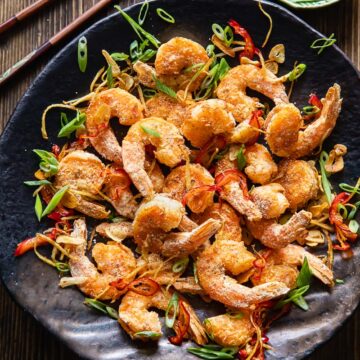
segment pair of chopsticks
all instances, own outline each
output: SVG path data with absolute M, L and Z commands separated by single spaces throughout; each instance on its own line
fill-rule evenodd
M 8 80 L 21 70 L 63 39 L 74 31 L 90 18 L 107 5 L 111 3 L 114 0 L 101 0 L 88 10 L 43 44 L 38 48 L 34 50 L 3 73 L 0 76 L 0 86 L 4 84 Z M 38 11 L 49 3 L 50 3 L 54 0 L 38 0 L 33 4 L 18 13 L 0 25 L 0 34 L 1 34 L 13 27 L 16 23 L 20 22 Z

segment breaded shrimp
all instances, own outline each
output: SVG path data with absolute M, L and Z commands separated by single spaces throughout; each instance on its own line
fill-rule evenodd
M 266 147 L 257 143 L 253 145 L 247 146 L 244 150 L 244 154 L 246 162 L 246 166 L 244 170 L 246 174 L 253 183 L 258 183 L 262 185 L 269 183 L 273 177 L 277 174 L 277 166 Z
M 300 130 L 303 126 L 303 119 L 299 110 L 292 104 L 280 104 L 274 107 L 268 115 L 265 123 L 266 139 L 272 153 L 282 157 L 300 158 L 311 154 L 313 150 L 320 146 L 323 142 L 330 134 L 335 126 L 341 109 L 342 100 L 340 96 L 341 88 L 337 83 L 327 91 L 326 98 L 322 99 L 323 106 L 320 116 L 306 127 L 305 130 Z
M 250 118 L 252 113 L 256 110 L 258 101 L 257 99 L 250 97 L 246 95 L 246 89 L 249 88 L 262 94 L 273 100 L 275 104 L 288 103 L 288 99 L 283 82 L 271 72 L 265 68 L 260 68 L 254 65 L 247 64 L 233 67 L 222 80 L 216 90 L 216 94 L 218 98 L 227 102 L 235 106 L 234 114 L 235 118 L 245 120 Z
M 262 216 L 260 211 L 254 202 L 246 197 L 238 182 L 236 181 L 231 181 L 224 186 L 220 194 L 221 198 L 227 201 L 236 210 L 242 215 L 246 216 L 250 220 L 260 220 Z M 219 160 L 216 166 L 216 170 L 215 174 L 218 175 L 228 170 L 233 170 L 237 168 L 235 161 L 231 161 L 228 153 L 226 156 Z
M 163 93 L 159 93 L 146 101 L 146 117 L 159 117 L 164 119 L 173 124 L 180 129 L 185 119 L 187 119 L 189 115 L 189 104 L 193 103 L 193 101 L 189 100 L 185 103 L 179 101 Z
M 214 185 L 214 180 L 211 174 L 204 167 L 199 164 L 190 164 L 188 165 L 180 166 L 172 170 L 166 178 L 164 183 L 163 192 L 169 194 L 170 197 L 180 202 L 182 201 L 187 192 L 192 189 L 206 185 Z M 214 191 L 192 191 L 186 198 L 186 204 L 193 213 L 200 213 L 213 204 Z M 189 182 L 190 187 L 187 189 L 187 177 Z
M 270 219 L 277 218 L 284 213 L 289 206 L 289 203 L 285 195 L 285 190 L 280 184 L 276 183 L 271 183 L 266 185 L 255 187 L 251 192 L 251 197 L 254 202 L 260 210 L 263 218 L 266 219 Z
M 302 210 L 299 212 L 293 214 L 289 221 L 283 225 L 279 224 L 276 219 L 253 221 L 247 221 L 246 223 L 249 230 L 254 237 L 267 247 L 274 249 L 282 248 L 294 241 L 304 239 L 307 235 L 308 232 L 306 228 L 310 223 L 312 217 L 312 213 Z
M 120 242 L 126 238 L 131 237 L 133 237 L 133 227 L 131 222 L 123 221 L 118 221 L 120 222 L 106 223 L 102 223 L 96 226 L 96 232 L 100 234 L 101 236 L 109 238 L 115 241 Z
M 188 157 L 188 150 L 184 144 L 184 140 L 176 126 L 160 118 L 153 117 L 142 120 L 131 126 L 122 144 L 123 148 L 123 157 L 124 169 L 129 175 L 132 181 L 136 187 L 143 196 L 151 196 L 154 192 L 154 188 L 150 178 L 146 172 L 144 167 L 145 157 L 145 145 L 153 145 L 156 149 L 154 152 L 155 158 L 161 163 L 172 168 Z
M 225 201 L 221 203 L 215 203 L 211 206 L 206 209 L 203 213 L 199 214 L 192 214 L 191 218 L 198 224 L 200 224 L 206 221 L 210 218 L 215 219 L 221 221 L 222 225 L 220 229 L 215 236 L 216 240 L 231 240 L 235 241 L 240 242 L 242 238 L 242 233 L 240 224 L 240 220 L 234 209 L 229 205 Z
M 97 152 L 106 159 L 114 162 L 120 164 L 122 163 L 121 152 L 121 148 L 112 130 L 109 126 L 109 122 L 112 117 L 117 117 L 121 125 L 131 125 L 143 118 L 143 108 L 140 101 L 137 98 L 126 91 L 118 88 L 113 88 L 101 92 L 93 97 L 86 112 L 86 125 L 89 135 L 90 142 Z
M 165 180 L 165 177 L 163 173 L 161 168 L 155 158 L 150 157 L 148 154 L 146 154 L 144 166 L 144 168 L 150 179 L 152 183 L 155 192 L 158 193 L 162 192 Z
M 296 286 L 296 282 L 299 272 L 295 266 L 291 266 L 286 264 L 266 264 L 264 268 L 261 270 L 260 274 L 255 273 L 251 278 L 251 281 L 255 286 L 269 282 L 275 281 L 279 281 L 285 284 L 288 288 L 292 289 Z
M 235 127 L 235 119 L 229 111 L 229 107 L 226 102 L 218 99 L 210 99 L 198 103 L 192 107 L 191 107 L 189 116 L 185 118 L 181 129 L 183 134 L 190 143 L 195 147 L 201 148 L 207 143 L 216 135 L 230 133 Z
M 119 323 L 132 339 L 136 339 L 145 341 L 150 340 L 158 340 L 162 334 L 161 325 L 158 314 L 153 311 L 149 311 L 150 308 L 154 308 L 165 311 L 167 308 L 172 295 L 170 292 L 159 290 L 152 296 L 143 296 L 131 291 L 127 292 L 121 302 L 119 309 Z M 182 300 L 184 305 L 190 316 L 190 325 L 187 334 L 190 338 L 200 345 L 204 345 L 207 341 L 206 334 L 195 312 L 187 302 L 183 298 Z M 159 337 L 147 337 L 138 333 L 143 332 L 144 331 L 150 331 L 159 334 Z
M 184 89 L 199 69 L 200 68 L 189 68 L 195 65 L 208 63 L 209 58 L 205 49 L 199 44 L 189 39 L 181 37 L 175 37 L 161 45 L 157 52 L 155 63 L 155 67 L 156 75 L 160 77 L 161 80 L 167 84 L 175 81 L 171 78 L 176 77 L 176 83 L 179 85 L 177 89 Z M 193 91 L 197 89 L 206 75 L 205 71 L 199 75 L 192 84 L 188 90 Z M 185 73 L 184 70 L 188 70 Z
M 196 295 L 205 295 L 204 291 L 201 287 L 195 280 L 195 278 L 191 276 L 192 277 L 178 278 L 173 284 L 174 288 L 181 293 L 186 293 Z
M 198 248 L 207 240 L 216 233 L 220 226 L 219 222 L 211 219 L 190 232 L 170 233 L 171 230 L 178 228 L 186 209 L 177 201 L 160 194 L 158 194 L 150 201 L 141 205 L 136 214 L 133 225 L 134 229 L 134 239 L 137 245 L 141 248 L 146 248 L 155 253 L 161 253 L 166 256 L 174 256 L 181 257 L 192 253 Z
M 79 289 L 88 296 L 102 300 L 115 300 L 121 296 L 122 292 L 110 286 L 110 282 L 125 278 L 129 281 L 134 280 L 134 275 L 130 274 L 136 269 L 136 261 L 131 250 L 124 245 L 111 241 L 106 244 L 98 243 L 93 247 L 92 256 L 96 263 L 97 267 L 89 260 L 85 253 L 87 244 L 86 240 L 87 234 L 86 225 L 83 219 L 74 220 L 74 229 L 71 236 L 75 238 L 82 238 L 84 242 L 79 245 L 69 245 L 71 258 L 69 260 L 69 265 L 72 277 L 85 279 L 82 283 L 78 285 Z
M 91 195 L 96 195 L 103 185 L 105 181 L 105 166 L 98 157 L 90 153 L 80 150 L 76 150 L 68 154 L 60 161 L 57 174 L 55 175 L 54 186 L 58 188 L 68 185 L 72 191 L 72 195 L 76 198 L 76 204 L 75 209 L 84 214 L 99 219 L 103 219 L 108 217 L 109 213 L 104 206 L 89 200 L 85 197 L 77 193 L 77 191 L 84 191 Z
M 324 263 L 321 259 L 307 251 L 301 246 L 297 245 L 290 244 L 283 248 L 271 251 L 269 255 L 266 259 L 266 262 L 271 264 L 278 265 L 286 265 L 290 266 L 297 267 L 302 265 L 305 258 L 306 257 L 313 275 L 323 282 L 325 284 L 330 286 L 334 286 L 334 278 L 333 273 Z
M 238 242 L 221 240 L 223 241 L 215 241 L 215 243 L 201 253 L 198 258 L 196 263 L 197 267 L 197 273 L 200 284 L 209 297 L 224 304 L 229 307 L 237 309 L 248 308 L 261 302 L 269 300 L 283 295 L 290 290 L 281 282 L 272 282 L 264 284 L 251 288 L 241 285 L 237 281 L 226 274 L 227 271 L 231 272 L 234 276 L 249 269 L 253 266 L 254 255 L 247 251 L 243 244 Z
M 224 314 L 208 318 L 204 321 L 204 326 L 207 333 L 211 335 L 214 341 L 218 344 L 225 347 L 237 347 L 245 345 L 252 337 L 255 332 L 255 329 L 251 322 L 250 317 L 248 312 L 244 310 L 241 310 L 242 317 L 236 318 L 229 316 L 229 314 Z
M 291 210 L 295 211 L 302 208 L 311 200 L 317 198 L 320 188 L 319 189 L 318 173 L 312 162 L 308 162 L 301 160 L 293 160 L 288 159 L 280 161 L 279 165 L 279 172 L 275 181 L 282 185 L 285 190 L 285 195 L 289 202 Z

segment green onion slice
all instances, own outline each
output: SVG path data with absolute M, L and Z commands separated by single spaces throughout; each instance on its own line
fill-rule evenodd
M 38 186 L 47 185 L 51 185 L 51 182 L 47 180 L 36 180 L 34 181 L 24 181 L 24 184 L 28 186 Z
M 205 347 L 191 347 L 187 348 L 187 351 L 203 359 L 234 359 L 234 354 L 232 353 L 228 353 L 222 350 L 227 349 L 226 350 L 229 348 L 224 348 L 221 350 L 214 349 L 210 349 L 210 348 L 203 346 Z
M 39 222 L 41 221 L 42 216 L 42 212 L 43 208 L 40 196 L 37 193 L 35 201 L 35 213 Z
M 119 53 L 112 53 L 111 56 L 113 60 L 118 61 L 124 61 L 128 59 L 129 57 L 129 55 L 125 53 L 121 52 Z
M 213 44 L 209 44 L 206 48 L 207 55 L 210 57 L 216 56 L 215 55 L 215 46 Z
M 138 332 L 134 334 L 135 336 L 144 337 L 153 338 L 157 338 L 161 337 L 161 333 L 159 333 L 151 331 L 141 331 L 139 332 Z
M 312 272 L 309 266 L 309 264 L 307 258 L 308 257 L 305 257 L 300 271 L 297 278 L 296 283 L 298 288 L 304 287 L 305 286 L 310 285 L 312 274 Z
M 339 203 L 337 207 L 337 209 L 339 213 L 343 218 L 344 219 L 346 219 L 348 217 L 348 213 L 347 209 L 344 205 Z
M 225 314 L 231 318 L 238 319 L 242 319 L 244 316 L 245 315 L 241 312 L 228 312 Z
M 165 21 L 169 23 L 175 23 L 175 18 L 170 14 L 163 9 L 161 8 L 157 8 L 156 11 L 158 16 L 164 20 Z
M 185 258 L 181 259 L 175 262 L 172 267 L 172 271 L 176 273 L 184 272 L 189 262 L 189 258 L 187 257 Z
M 157 94 L 156 90 L 152 89 L 144 89 L 143 92 L 144 97 L 146 98 L 150 98 L 156 95 Z
M 165 315 L 165 323 L 168 328 L 173 328 L 178 312 L 179 308 L 179 297 L 177 293 L 175 292 L 174 292 L 168 304 Z M 172 314 L 172 316 L 171 317 L 168 315 Z
M 157 90 L 162 92 L 166 94 L 171 97 L 176 99 L 177 97 L 177 95 L 175 91 L 163 83 L 155 76 L 153 76 L 153 80 L 155 81 L 155 85 Z
M 145 1 L 142 5 L 139 12 L 138 17 L 138 21 L 139 25 L 143 25 L 143 24 L 145 21 L 149 8 L 149 4 L 147 0 L 145 0 Z
M 106 79 L 108 88 L 113 88 L 114 86 L 114 82 L 113 77 L 112 68 L 109 64 L 109 66 L 106 73 Z
M 288 76 L 288 80 L 292 82 L 298 79 L 305 71 L 307 67 L 306 64 L 300 63 L 302 64 L 297 65 L 287 76 Z
M 338 284 L 343 284 L 346 282 L 344 280 L 340 279 L 335 279 L 335 283 Z
M 81 72 L 86 72 L 88 54 L 87 45 L 87 40 L 84 36 L 80 38 L 78 42 L 78 65 Z
M 334 33 L 332 33 L 327 39 L 326 37 L 319 39 L 316 40 L 309 46 L 313 49 L 319 49 L 318 53 L 316 54 L 320 55 L 326 48 L 330 47 L 335 44 L 337 40 L 334 37 Z
M 140 125 L 141 129 L 146 133 L 154 137 L 159 138 L 161 137 L 159 133 L 156 130 L 148 128 L 142 125 Z
M 116 310 L 104 303 L 94 299 L 89 298 L 85 298 L 84 304 L 97 310 L 115 319 L 116 321 L 118 318 L 118 314 L 117 314 Z
M 156 55 L 157 51 L 156 51 L 152 49 L 147 49 L 147 50 L 140 55 L 139 54 L 138 60 L 143 61 L 141 62 L 146 62 L 148 61 Z
M 358 233 L 359 228 L 359 224 L 355 219 L 351 219 L 353 220 L 350 220 L 349 225 L 348 225 L 351 232 L 356 233 Z
M 212 25 L 212 30 L 215 35 L 221 40 L 224 41 L 224 30 L 219 24 L 215 23 L 213 24 Z
M 348 184 L 344 183 L 340 183 L 339 186 L 339 188 L 346 192 L 347 192 L 351 194 L 355 193 L 359 195 L 360 195 L 360 181 L 358 181 L 356 186 L 352 186 Z
M 66 113 L 62 112 L 61 112 L 60 116 L 60 120 L 61 124 L 62 127 L 66 125 L 69 121 Z
M 61 189 L 56 192 L 50 201 L 45 209 L 42 214 L 42 218 L 43 217 L 49 214 L 57 207 L 60 202 L 62 198 L 68 190 L 69 188 L 68 184 L 67 186 L 62 187 Z
M 237 154 L 237 165 L 239 170 L 241 171 L 245 168 L 246 164 L 246 160 L 244 154 L 245 145 L 243 144 L 242 144 Z
M 54 175 L 57 173 L 58 169 L 58 161 L 53 153 L 43 150 L 38 149 L 34 149 L 33 152 L 38 155 L 40 159 L 40 163 L 39 166 L 42 171 L 50 176 Z
M 230 26 L 226 26 L 224 30 L 224 41 L 225 45 L 229 47 L 232 43 L 234 39 L 234 35 L 231 27 Z
M 118 320 L 118 312 L 113 308 L 109 306 L 107 306 L 105 307 L 107 314 L 108 315 L 112 318 L 116 320 Z
M 328 175 L 325 169 L 325 164 L 328 159 L 328 154 L 324 151 L 322 151 L 320 155 L 319 162 L 320 167 L 321 177 L 322 186 L 328 202 L 330 205 L 332 202 L 333 196 L 331 191 L 332 187 L 328 179 Z
M 74 132 L 80 128 L 84 125 L 86 119 L 86 115 L 84 113 L 80 114 L 80 112 L 77 112 L 77 114 L 75 118 L 63 126 L 62 127 L 57 136 L 60 138 L 63 137 L 68 137 Z
M 120 13 L 123 17 L 131 26 L 135 32 L 141 40 L 148 39 L 151 44 L 155 47 L 158 48 L 161 42 L 152 35 L 146 31 L 133 19 L 125 12 L 121 9 L 121 7 L 116 5 L 115 7 Z
M 193 263 L 193 271 L 195 283 L 198 284 L 199 282 L 197 274 L 197 268 L 195 260 Z
M 314 115 L 320 112 L 320 109 L 316 106 L 307 106 L 303 107 L 302 111 L 307 115 Z
M 68 264 L 63 262 L 57 262 L 59 261 L 55 262 L 55 266 L 58 271 L 64 273 L 70 272 L 70 268 Z

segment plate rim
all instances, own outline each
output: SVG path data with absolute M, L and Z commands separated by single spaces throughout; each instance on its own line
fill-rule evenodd
M 117 11 L 100 19 L 83 29 L 80 33 L 75 36 L 70 37 L 70 40 L 66 40 L 52 56 L 51 58 L 32 82 L 18 101 L 14 109 L 6 123 L 4 128 L 0 136 L 0 146 L 6 137 L 9 127 L 19 108 L 24 105 L 23 103 L 30 93 L 38 84 L 42 78 L 48 74 L 54 63 L 64 55 L 69 48 L 75 44 L 81 36 L 88 32 L 92 31 L 101 24 L 105 23 L 116 16 L 120 16 Z M 15 298 L 15 296 L 8 287 L 3 278 L 2 267 L 0 267 L 0 279 L 7 293 L 14 302 L 29 314 L 61 343 L 66 345 L 73 353 L 82 358 L 87 359 L 94 359 L 86 353 L 77 348 L 69 339 L 61 337 L 54 328 L 48 326 L 32 311 Z M 304 359 L 320 347 L 325 345 L 345 324 L 360 306 L 360 298 L 352 308 L 351 312 L 329 332 L 323 341 L 310 348 L 298 356 L 293 357 L 293 359 Z M 293 20 L 299 23 L 306 28 L 306 30 L 320 37 L 326 36 L 314 28 L 304 20 L 282 5 L 278 3 L 271 2 L 267 0 L 246 0 L 249 2 L 261 2 L 263 4 L 279 10 L 283 12 Z M 347 54 L 334 43 L 333 47 L 344 59 L 350 65 L 357 75 L 358 80 L 360 80 L 360 71 L 351 60 Z M 122 8 L 126 12 L 141 6 L 144 1 Z M 201 0 L 204 2 L 216 2 L 216 0 Z M 155 3 L 160 0 L 150 0 L 147 2 Z M 168 2 L 180 2 L 183 0 L 171 0 Z M 195 4 L 197 0 L 189 0 Z M 287 0 L 279 0 L 283 2 L 287 2 Z M 338 3 L 341 0 L 333 0 Z M 231 2 L 232 0 L 224 0 Z
M 311 10 L 324 8 L 335 4 L 336 3 L 340 2 L 342 0 L 330 0 L 326 3 L 318 5 L 314 5 L 302 6 L 293 2 L 289 0 L 278 0 L 281 2 L 295 9 L 307 10 Z

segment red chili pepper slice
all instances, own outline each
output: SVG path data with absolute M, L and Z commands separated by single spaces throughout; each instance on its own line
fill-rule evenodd
M 196 163 L 200 164 L 204 166 L 208 165 L 210 164 L 206 164 L 206 160 L 211 157 L 211 155 L 216 149 L 221 150 L 222 150 L 226 147 L 227 143 L 226 138 L 222 135 L 216 135 L 203 146 L 200 150 L 194 161 Z
M 350 249 L 350 245 L 348 243 L 344 243 L 341 245 L 335 245 L 334 244 L 333 249 L 341 251 L 346 251 Z
M 313 106 L 315 106 L 321 110 L 322 110 L 323 106 L 322 102 L 321 101 L 316 94 L 312 93 L 313 94 L 310 94 L 309 100 L 309 104 Z
M 176 334 L 176 335 L 168 338 L 168 339 L 172 344 L 177 345 L 181 345 L 182 341 L 188 330 L 190 325 L 190 315 L 185 306 L 183 300 L 179 300 L 179 309 L 178 318 L 175 322 L 173 327 Z
M 51 219 L 57 221 L 55 222 L 60 222 L 63 217 L 66 217 L 74 215 L 74 211 L 70 209 L 70 210 L 63 208 L 58 208 L 58 210 L 56 210 L 49 214 L 47 217 Z
M 45 240 L 41 238 L 37 237 L 32 237 L 34 238 L 29 238 L 24 240 L 18 244 L 16 249 L 13 255 L 17 257 L 22 255 L 25 253 L 30 250 L 33 250 L 36 243 L 36 246 L 42 246 L 47 244 L 49 243 Z
M 249 125 L 257 129 L 261 129 L 261 125 L 259 119 L 263 114 L 263 111 L 261 110 L 255 110 L 252 114 L 252 115 L 248 123 L 249 123 Z M 260 132 L 257 132 L 257 134 L 252 141 L 250 141 L 246 144 L 249 146 L 254 144 L 257 142 L 260 135 Z
M 125 289 L 128 291 L 132 291 L 140 295 L 147 296 L 151 296 L 155 294 L 160 288 L 159 284 L 155 281 L 149 278 L 143 277 L 145 278 L 140 278 L 133 281 L 129 283 L 127 283 L 122 279 L 117 280 L 110 283 L 109 285 L 114 287 L 120 291 Z
M 55 156 L 57 159 L 59 154 L 60 154 L 60 150 L 61 151 L 59 146 L 55 144 L 52 146 L 52 152 Z
M 254 43 L 250 35 L 247 30 L 243 27 L 236 21 L 232 19 L 227 23 L 233 28 L 233 29 L 236 34 L 238 34 L 244 38 L 245 42 L 245 49 L 240 53 L 239 57 L 246 57 L 252 60 L 255 54 L 258 54 L 259 50 L 255 47 Z
M 225 186 L 227 184 L 232 181 L 238 181 L 240 185 L 240 187 L 246 199 L 250 199 L 250 196 L 248 192 L 246 176 L 240 171 L 236 169 L 230 169 L 218 174 L 215 178 L 215 184 L 219 187 Z

